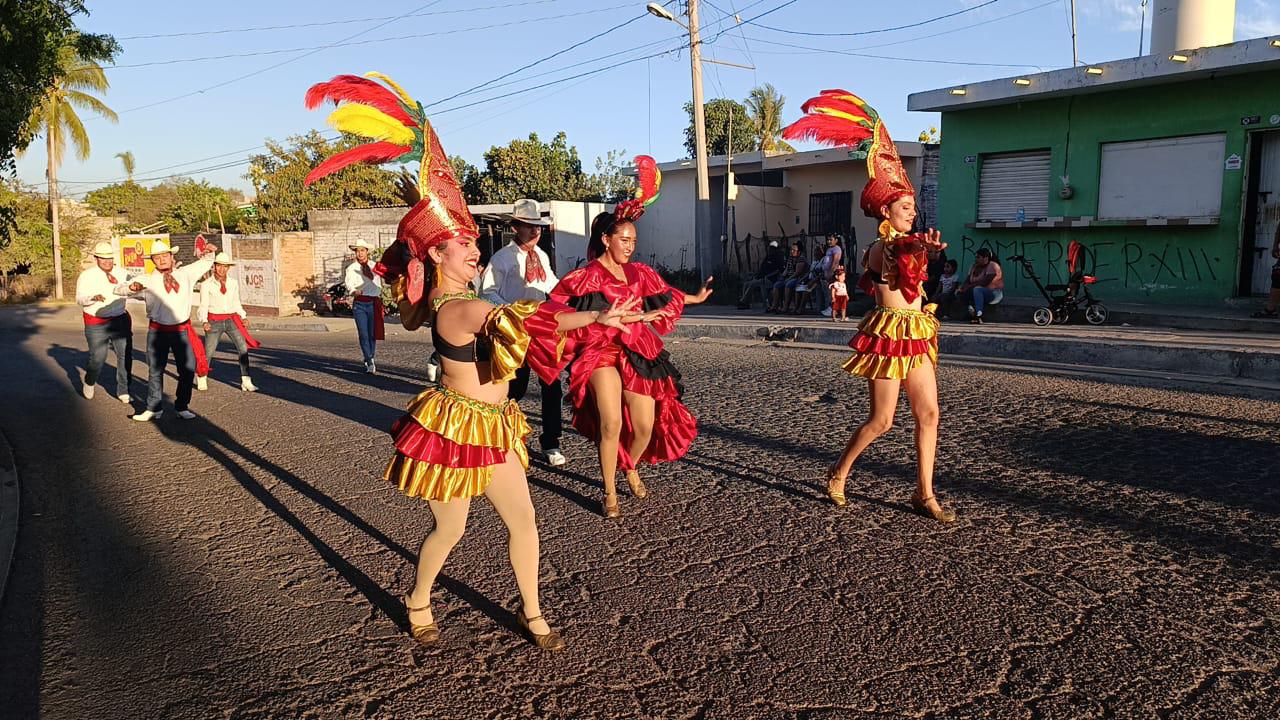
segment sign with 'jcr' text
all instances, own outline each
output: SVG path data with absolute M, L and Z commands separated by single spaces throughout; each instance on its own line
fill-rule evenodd
M 278 307 L 279 303 L 275 263 L 270 260 L 237 260 L 238 277 L 241 289 L 241 303 L 247 306 L 270 307 Z

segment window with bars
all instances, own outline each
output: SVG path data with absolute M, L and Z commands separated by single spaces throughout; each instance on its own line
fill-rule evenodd
M 812 193 L 809 199 L 809 217 L 808 234 L 813 235 L 825 235 L 829 233 L 838 233 L 844 237 L 849 237 L 852 219 L 852 192 L 833 192 L 831 193 Z

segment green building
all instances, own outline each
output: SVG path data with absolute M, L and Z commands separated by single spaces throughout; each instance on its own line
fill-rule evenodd
M 1019 254 L 1029 257 L 1045 282 L 1063 282 L 1068 242 L 1078 239 L 1085 247 L 1085 271 L 1097 277 L 1096 294 L 1110 302 L 1220 306 L 1267 293 L 1272 262 L 1269 251 L 1280 219 L 1280 38 L 1264 38 L 940 89 L 910 95 L 907 109 L 942 113 L 937 224 L 964 272 L 978 248 L 990 248 L 1001 258 Z M 1030 296 L 1038 293 L 1014 264 L 1005 263 L 1007 296 Z

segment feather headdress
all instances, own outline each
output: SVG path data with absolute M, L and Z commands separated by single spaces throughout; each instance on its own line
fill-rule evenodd
M 661 172 L 652 156 L 645 155 L 635 156 L 634 161 L 638 175 L 638 185 L 631 198 L 617 204 L 614 211 L 616 221 L 624 221 L 633 222 L 639 219 L 648 207 L 657 200 L 660 194 L 661 178 Z
M 339 106 L 327 117 L 330 124 L 342 132 L 368 139 L 367 143 L 336 154 L 321 162 L 305 179 L 306 185 L 356 163 L 378 164 L 418 162 L 417 185 L 421 199 L 400 222 L 396 239 L 407 246 L 412 258 L 405 269 L 409 280 L 407 294 L 411 302 L 418 302 L 423 292 L 424 263 L 429 248 L 453 238 L 478 238 L 479 234 L 447 157 L 421 103 L 415 100 L 395 81 L 378 72 L 369 72 L 364 76 L 340 75 L 311 87 L 305 95 L 305 106 L 312 110 L 328 100 Z
M 860 205 L 865 214 L 873 218 L 881 218 L 880 208 L 902 197 L 915 195 L 895 146 L 877 112 L 859 97 L 846 90 L 825 90 L 802 105 L 804 116 L 783 130 L 782 137 L 789 140 L 807 139 L 834 146 L 848 146 L 866 157 L 869 180 L 861 196 Z

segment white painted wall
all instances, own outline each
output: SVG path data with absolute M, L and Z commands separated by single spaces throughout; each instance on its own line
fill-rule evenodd
M 602 203 L 592 203 L 556 201 L 541 204 L 549 207 L 550 215 L 555 231 L 555 264 L 557 275 L 562 276 L 577 267 L 586 263 L 586 250 L 589 237 L 591 222 L 595 215 L 612 207 Z
M 650 206 L 641 220 L 637 224 L 637 245 L 635 259 L 649 265 L 661 265 L 673 270 L 695 267 L 695 260 L 693 252 L 694 232 L 695 173 L 691 170 L 680 172 L 664 172 L 660 198 Z

